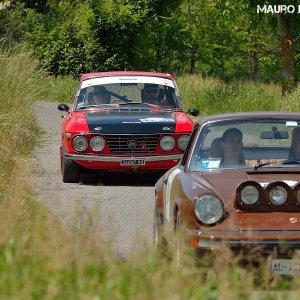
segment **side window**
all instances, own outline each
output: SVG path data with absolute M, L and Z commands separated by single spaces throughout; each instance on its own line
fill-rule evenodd
M 180 165 L 185 166 L 187 159 L 188 155 L 191 151 L 191 148 L 195 137 L 200 126 L 198 125 L 200 124 L 195 124 L 192 132 L 187 146 L 182 157 L 181 162 L 180 160 Z
M 84 89 L 81 89 L 79 95 L 78 94 L 77 99 L 76 108 L 79 108 L 85 105 L 86 99 L 86 93 L 87 89 L 86 88 L 82 88 Z

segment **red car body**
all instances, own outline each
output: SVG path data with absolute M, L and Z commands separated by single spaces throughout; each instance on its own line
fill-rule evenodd
M 183 110 L 178 89 L 174 79 L 170 74 L 148 72 L 120 71 L 83 74 L 80 79 L 74 103 L 71 109 L 65 104 L 60 104 L 57 109 L 67 112 L 61 123 L 61 144 L 60 151 L 62 176 L 64 182 L 78 182 L 82 172 L 87 170 L 105 172 L 111 171 L 122 172 L 154 172 L 165 171 L 177 164 L 182 155 L 193 127 L 193 121 Z M 147 85 L 155 86 L 155 90 L 161 97 L 156 104 L 148 104 L 143 97 Z M 99 88 L 104 89 L 108 99 L 106 103 L 98 105 L 92 104 L 91 100 Z M 192 109 L 187 112 L 195 116 L 199 113 L 196 109 Z

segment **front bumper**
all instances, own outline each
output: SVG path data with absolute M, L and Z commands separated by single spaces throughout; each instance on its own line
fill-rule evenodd
M 114 171 L 123 170 L 127 171 L 134 170 L 154 170 L 167 170 L 171 168 L 177 164 L 181 158 L 182 154 L 165 155 L 151 156 L 105 156 L 101 155 L 81 154 L 70 154 L 67 153 L 63 154 L 65 159 L 73 160 L 74 161 L 85 168 L 89 169 Z M 145 163 L 141 165 L 123 165 L 120 163 L 124 160 L 141 160 Z
M 137 156 L 139 157 L 129 156 L 106 156 L 90 155 L 70 154 L 64 154 L 65 158 L 77 161 L 85 161 L 94 162 L 92 161 L 99 162 L 121 162 L 122 160 L 131 159 L 142 159 L 146 162 L 165 161 L 174 160 L 178 161 L 182 156 L 182 154 L 169 155 L 159 156 L 149 156 L 143 157 Z
M 297 230 L 293 231 L 240 231 L 229 231 L 223 232 L 211 230 L 207 230 L 203 231 L 191 229 L 187 229 L 186 236 L 189 245 L 195 248 L 206 250 L 219 250 L 227 247 L 236 252 L 241 252 L 245 254 L 249 254 L 257 252 L 263 255 L 269 255 L 275 252 L 278 254 L 287 254 L 292 255 L 296 250 L 300 250 L 300 231 Z

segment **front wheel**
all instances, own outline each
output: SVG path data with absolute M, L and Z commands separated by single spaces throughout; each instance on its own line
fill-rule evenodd
M 158 247 L 159 242 L 159 238 L 162 224 L 162 222 L 158 207 L 158 203 L 156 202 L 155 206 L 154 215 L 153 236 L 153 238 L 155 246 Z
M 182 231 L 180 229 L 181 219 L 179 214 L 177 211 L 176 216 L 174 221 L 175 243 L 175 256 L 176 266 L 178 269 L 181 268 L 183 255 L 184 243 L 182 235 Z
M 71 160 L 69 159 L 64 158 L 63 154 L 62 156 L 61 161 L 61 169 L 63 181 L 65 183 L 78 183 L 80 179 L 80 166 Z

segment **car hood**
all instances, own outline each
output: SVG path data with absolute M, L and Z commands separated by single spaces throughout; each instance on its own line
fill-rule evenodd
M 176 117 L 174 112 L 167 111 L 167 112 L 162 111 L 156 112 L 149 111 L 145 112 L 135 111 L 111 110 L 113 111 L 97 112 L 89 112 L 85 113 L 86 121 L 90 132 L 95 132 L 105 134 L 111 134 L 115 133 L 122 134 L 142 134 L 171 133 L 175 132 L 176 128 Z
M 205 184 L 207 188 L 217 195 L 222 199 L 226 210 L 229 214 L 224 223 L 223 222 L 215 226 L 228 230 L 256 230 L 260 231 L 277 230 L 300 230 L 300 212 L 244 212 L 234 207 L 237 186 L 246 181 L 255 181 L 265 188 L 270 182 L 282 181 L 292 187 L 296 186 L 300 181 L 300 169 L 298 168 L 292 171 L 285 169 L 274 169 L 250 171 L 249 169 L 239 170 L 220 170 L 207 173 L 205 172 L 192 175 L 201 187 Z

